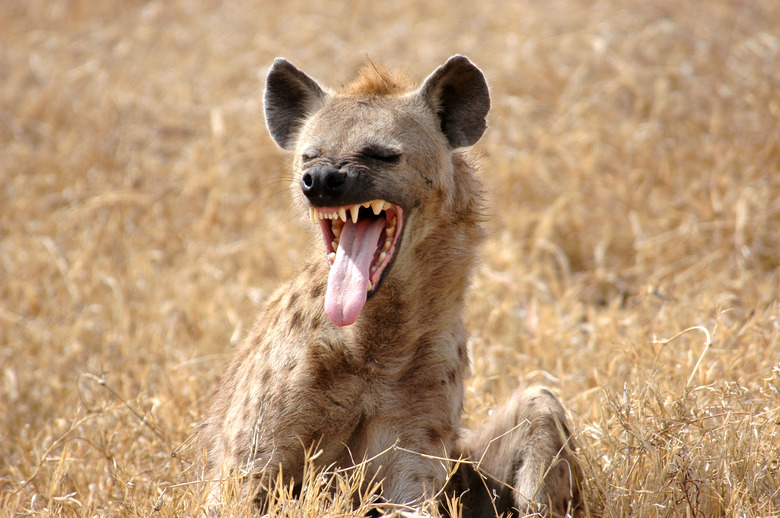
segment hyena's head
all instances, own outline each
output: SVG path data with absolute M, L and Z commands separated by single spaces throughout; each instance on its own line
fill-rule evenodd
M 484 132 L 490 103 L 488 89 L 481 71 L 465 57 L 454 56 L 436 70 L 417 89 L 402 77 L 380 67 L 367 67 L 356 81 L 335 92 L 326 90 L 286 60 L 277 58 L 269 72 L 264 100 L 266 120 L 271 136 L 282 148 L 294 151 L 294 193 L 310 211 L 312 221 L 321 227 L 330 268 L 325 305 L 326 313 L 336 325 L 345 326 L 355 322 L 368 297 L 374 294 L 412 244 L 425 234 L 425 223 L 447 211 L 454 195 L 453 150 L 473 145 Z

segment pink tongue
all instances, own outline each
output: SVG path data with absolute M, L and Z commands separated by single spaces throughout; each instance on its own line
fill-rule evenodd
M 385 222 L 381 219 L 366 219 L 354 224 L 349 218 L 343 226 L 336 257 L 330 270 L 325 301 L 325 312 L 336 326 L 346 326 L 355 322 L 366 301 L 370 273 L 369 269 L 377 248 L 378 240 L 385 227 Z

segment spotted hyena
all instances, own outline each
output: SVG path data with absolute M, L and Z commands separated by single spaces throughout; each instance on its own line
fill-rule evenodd
M 281 470 L 286 480 L 301 480 L 307 450 L 317 448 L 316 465 L 344 467 L 369 458 L 368 475 L 382 481 L 382 499 L 392 503 L 417 505 L 438 494 L 444 486 L 462 494 L 469 516 L 490 516 L 513 508 L 563 513 L 577 496 L 576 472 L 565 446 L 569 438 L 565 415 L 557 399 L 544 388 L 519 391 L 478 430 L 464 433 L 460 426 L 465 378 L 469 364 L 463 316 L 464 299 L 479 246 L 484 237 L 482 192 L 468 148 L 478 141 L 485 129 L 490 100 L 484 74 L 465 57 L 454 56 L 436 70 L 418 87 L 382 66 L 367 66 L 355 81 L 336 91 L 326 90 L 286 60 L 277 58 L 269 72 L 265 94 L 265 115 L 270 134 L 281 147 L 293 152 L 293 194 L 324 241 L 294 280 L 273 295 L 235 355 L 215 393 L 202 432 L 207 474 L 212 480 L 228 472 L 274 481 Z M 467 459 L 454 477 L 443 457 Z M 263 491 L 254 494 L 262 506 Z

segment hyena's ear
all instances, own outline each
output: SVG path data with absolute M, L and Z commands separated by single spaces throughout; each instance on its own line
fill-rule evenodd
M 270 69 L 267 78 L 264 96 L 264 108 L 267 127 L 273 139 L 281 148 L 289 150 L 294 148 L 298 131 L 306 118 L 314 113 L 323 103 L 327 95 L 319 85 L 311 78 L 298 69 L 288 61 L 282 58 L 276 58 Z
M 470 146 L 477 142 L 487 127 L 485 119 L 490 107 L 490 100 L 488 86 L 482 73 L 467 57 L 455 55 L 431 74 L 420 88 L 420 95 L 435 109 L 440 120 L 442 130 L 453 149 Z

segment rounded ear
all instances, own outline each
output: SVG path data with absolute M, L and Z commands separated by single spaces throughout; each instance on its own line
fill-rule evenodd
M 316 82 L 285 59 L 277 58 L 272 65 L 267 76 L 264 98 L 264 109 L 267 127 L 273 139 L 281 148 L 289 150 L 294 149 L 297 133 L 306 118 L 315 112 L 323 103 L 327 95 Z
M 425 81 L 419 91 L 421 96 L 436 112 L 440 120 L 441 128 L 451 147 L 456 148 L 471 146 L 479 140 L 486 128 L 485 118 L 490 108 L 489 90 L 483 74 L 467 57 L 455 55 L 433 72 Z

